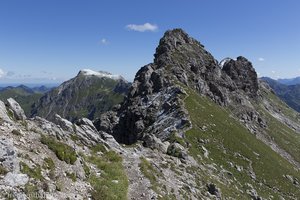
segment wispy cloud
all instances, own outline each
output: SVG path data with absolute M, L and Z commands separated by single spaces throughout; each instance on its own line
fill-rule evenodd
M 272 74 L 276 74 L 276 71 L 272 70 L 271 72 Z
M 0 69 L 0 78 L 2 78 L 6 76 L 7 74 L 7 72 L 3 71 L 5 70 Z
M 261 57 L 257 59 L 259 60 L 258 61 L 262 62 L 266 60 L 265 59 Z
M 106 38 L 102 38 L 100 41 L 100 44 L 105 45 L 107 45 L 109 43 L 107 39 Z
M 140 25 L 134 24 L 130 24 L 125 27 L 129 30 L 141 32 L 145 32 L 147 31 L 154 32 L 158 30 L 158 26 L 154 24 L 148 23 L 147 23 Z

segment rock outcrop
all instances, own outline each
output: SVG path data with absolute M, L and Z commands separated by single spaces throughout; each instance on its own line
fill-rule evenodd
M 13 98 L 9 98 L 8 100 L 7 98 L 7 105 L 8 109 L 12 111 L 13 113 L 14 118 L 17 120 L 25 120 L 26 118 L 26 116 L 23 109 L 21 107 Z
M 207 96 L 220 105 L 237 107 L 236 112 L 236 116 L 247 118 L 243 121 L 248 125 L 250 130 L 255 131 L 251 126 L 253 123 L 258 124 L 263 121 L 259 116 L 253 117 L 254 109 L 248 99 L 257 99 L 258 86 L 257 75 L 251 63 L 245 57 L 238 57 L 236 61 L 231 59 L 226 60 L 221 67 L 214 57 L 204 49 L 204 46 L 194 39 L 190 37 L 181 29 L 174 29 L 165 33 L 156 50 L 154 62 L 143 67 L 138 71 L 127 97 L 118 112 L 119 121 L 110 132 L 120 142 L 130 144 L 142 139 L 147 134 L 153 134 L 163 142 L 167 140 L 172 133 L 178 133 L 184 138 L 184 130 L 187 130 L 191 125 L 188 114 L 185 110 L 183 105 L 182 100 L 186 94 L 184 87 L 190 88 L 196 90 L 199 94 Z M 96 126 L 100 130 L 107 131 L 107 129 Z
M 0 101 L 0 118 L 4 121 L 8 122 L 12 120 L 8 115 L 8 112 L 4 103 L 5 102 Z
M 251 97 L 255 97 L 257 96 L 258 88 L 258 78 L 256 73 L 255 70 L 250 62 L 245 58 L 240 56 L 236 59 L 238 60 L 232 60 L 232 59 L 224 63 L 222 70 L 223 71 L 233 80 L 236 85 L 238 89 L 245 91 L 245 93 Z

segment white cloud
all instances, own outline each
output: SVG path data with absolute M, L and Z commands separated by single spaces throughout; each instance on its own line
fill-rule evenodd
M 3 71 L 5 70 L 0 69 L 0 78 L 2 78 L 6 76 L 7 72 Z
M 258 61 L 262 62 L 266 60 L 265 59 L 261 57 L 257 59 L 259 60 Z
M 274 74 L 277 72 L 273 70 L 272 69 L 271 73 Z
M 129 30 L 131 30 L 141 32 L 149 31 L 153 32 L 158 30 L 158 26 L 154 24 L 147 23 L 140 25 L 134 24 L 130 24 L 125 27 Z
M 106 45 L 108 44 L 108 40 L 106 38 L 102 38 L 100 42 L 101 44 Z

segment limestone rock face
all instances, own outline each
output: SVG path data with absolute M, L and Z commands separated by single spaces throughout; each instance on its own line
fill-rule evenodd
M 8 112 L 5 105 L 1 100 L 0 103 L 0 118 L 5 121 L 10 122 L 11 122 L 11 120 L 9 116 L 8 117 Z
M 168 138 L 171 133 L 175 131 L 179 131 L 189 126 L 190 125 L 186 111 L 182 105 L 182 101 L 178 95 L 180 94 L 184 94 L 184 90 L 179 87 L 171 86 L 173 87 L 167 87 L 157 92 L 143 96 L 137 96 L 133 98 L 128 99 L 122 107 L 123 111 L 121 112 L 119 122 L 116 126 L 114 130 L 113 134 L 120 142 L 129 143 L 133 143 L 139 140 L 143 140 L 146 134 L 153 134 L 163 142 Z M 133 87 L 132 90 L 136 90 Z
M 7 185 L 12 187 L 23 186 L 29 181 L 29 179 L 28 175 L 24 174 L 14 174 L 10 172 L 5 176 L 4 181 Z
M 23 109 L 21 107 L 13 98 L 9 98 L 8 100 L 7 98 L 7 107 L 11 110 L 13 111 L 14 115 L 14 116 L 16 119 L 17 120 L 25 120 L 26 118 L 26 116 Z
M 62 129 L 71 133 L 74 131 L 73 128 L 73 124 L 69 121 L 65 119 L 63 119 L 60 115 L 56 114 L 55 116 L 55 120 L 54 122 L 59 125 L 60 125 L 60 126 Z
M 114 111 L 111 111 L 104 113 L 98 118 L 94 121 L 94 124 L 97 129 L 103 131 L 107 133 L 112 133 L 112 130 L 114 127 L 118 122 L 119 118 L 117 117 L 117 113 Z
M 19 163 L 17 159 L 17 153 L 12 140 L 4 137 L 2 136 L 0 139 L 0 150 L 1 166 L 7 170 L 7 171 L 11 171 L 15 173 L 19 172 Z

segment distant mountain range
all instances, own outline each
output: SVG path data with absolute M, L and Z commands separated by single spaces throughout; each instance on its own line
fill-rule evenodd
M 16 87 L 11 86 L 0 88 L 0 100 L 4 101 L 9 98 L 11 97 L 13 98 L 21 104 L 25 112 L 29 117 L 31 112 L 31 107 L 33 103 L 43 96 L 43 94 L 51 90 L 52 88 L 44 86 L 35 87 L 31 88 L 27 86 L 23 85 L 18 85 L 20 86 L 14 86 Z
M 5 101 L 11 97 L 20 103 L 27 116 L 40 116 L 52 121 L 54 120 L 55 114 L 57 114 L 71 121 L 75 120 L 82 117 L 93 119 L 100 116 L 100 114 L 111 109 L 117 104 L 122 102 L 127 92 L 130 85 L 124 78 L 118 75 L 113 75 L 104 71 L 97 72 L 88 69 L 84 69 L 79 72 L 77 76 L 63 83 L 59 86 L 50 88 L 45 86 L 33 87 L 31 88 L 24 85 L 20 85 L 15 87 L 11 86 L 0 88 L 0 100 Z
M 268 77 L 262 77 L 261 79 L 268 83 L 271 88 L 273 89 L 277 96 L 283 100 L 284 102 L 297 111 L 300 112 L 300 77 L 295 78 L 291 79 L 283 79 L 275 80 Z
M 279 79 L 276 81 L 282 84 L 289 85 L 295 85 L 300 84 L 300 77 L 294 77 L 296 78 L 284 79 Z

